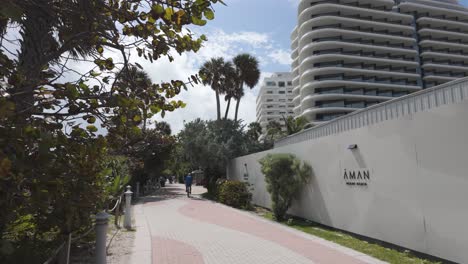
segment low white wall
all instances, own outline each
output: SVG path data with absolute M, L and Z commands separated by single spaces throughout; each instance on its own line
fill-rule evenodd
M 310 164 L 314 171 L 314 176 L 292 208 L 290 213 L 333 227 L 398 245 L 414 250 L 456 262 L 468 263 L 468 149 L 468 100 L 462 100 L 456 103 L 438 106 L 428 110 L 405 115 L 395 119 L 384 121 L 367 126 L 276 148 L 272 150 L 234 159 L 228 164 L 227 172 L 230 179 L 247 180 L 252 184 L 253 202 L 261 206 L 270 207 L 270 201 L 258 161 L 268 153 L 292 153 Z M 344 169 L 349 171 L 370 170 L 370 180 L 344 180 Z M 362 182 L 368 186 L 348 185 L 347 182 Z M 347 148 L 352 144 L 357 144 L 357 149 L 351 150 Z

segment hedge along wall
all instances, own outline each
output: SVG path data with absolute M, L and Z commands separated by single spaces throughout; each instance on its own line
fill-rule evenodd
M 466 225 L 468 221 L 468 102 L 468 81 L 455 83 L 459 93 L 467 96 L 460 100 L 411 113 L 372 124 L 291 144 L 284 144 L 272 150 L 234 159 L 229 164 L 227 170 L 228 178 L 247 181 L 252 185 L 253 203 L 265 207 L 270 207 L 270 201 L 258 161 L 268 153 L 293 153 L 312 166 L 315 174 L 291 209 L 290 213 L 333 227 L 398 245 L 421 252 L 460 263 L 468 263 L 468 229 Z M 388 105 L 402 103 L 398 99 Z M 437 92 L 437 87 L 426 92 Z M 455 95 L 456 91 L 451 93 L 443 96 Z M 426 91 L 416 96 L 425 96 Z

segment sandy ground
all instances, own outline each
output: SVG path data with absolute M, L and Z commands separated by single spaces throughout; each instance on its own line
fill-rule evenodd
M 113 225 L 112 227 L 113 229 L 111 233 L 108 237 L 108 244 L 113 235 L 117 230 L 117 233 L 114 238 L 113 238 L 108 251 L 107 264 L 128 264 L 130 256 L 132 250 L 135 237 L 135 231 L 131 230 L 129 231 L 123 228 L 119 230 L 115 229 Z

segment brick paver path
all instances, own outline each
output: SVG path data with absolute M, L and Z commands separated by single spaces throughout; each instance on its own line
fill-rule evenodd
M 213 263 L 228 264 L 256 264 L 283 263 L 288 264 L 299 263 L 334 263 L 383 263 L 361 253 L 360 253 L 264 219 L 255 215 L 199 198 L 197 194 L 201 194 L 204 190 L 198 187 L 193 187 L 194 197 L 186 198 L 183 185 L 168 185 L 160 195 L 144 199 L 144 203 L 139 208 L 140 213 L 136 215 L 136 221 L 142 223 L 144 219 L 148 227 L 148 232 L 151 239 L 151 258 L 153 264 L 209 264 Z

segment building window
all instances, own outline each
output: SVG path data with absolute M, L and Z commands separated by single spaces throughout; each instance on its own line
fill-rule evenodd
M 345 102 L 341 100 L 336 100 L 338 101 L 331 101 L 317 102 L 316 106 L 321 107 L 345 107 Z
M 265 93 L 269 94 L 273 94 L 273 91 L 268 91 Z
M 392 91 L 379 91 L 378 95 L 381 96 L 393 97 L 392 96 Z
M 266 84 L 268 86 L 276 86 L 276 83 L 271 81 L 267 81 Z
M 292 86 L 292 81 L 288 81 L 287 84 L 288 86 Z
M 267 99 L 266 102 L 273 102 L 273 99 Z
M 279 94 L 285 94 L 285 91 L 279 91 Z
M 287 100 L 283 99 L 279 99 L 279 102 L 285 102 Z
M 281 87 L 285 87 L 285 82 L 278 82 L 278 86 Z
M 346 107 L 353 108 L 364 108 L 365 106 L 365 102 L 348 102 L 350 103 L 346 103 Z

